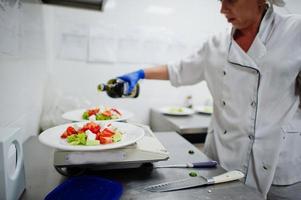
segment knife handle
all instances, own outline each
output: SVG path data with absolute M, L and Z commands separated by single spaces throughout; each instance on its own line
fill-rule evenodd
M 216 161 L 205 161 L 207 162 L 202 162 L 192 163 L 192 167 L 195 168 L 211 168 L 216 167 L 217 163 Z
M 232 170 L 234 171 L 230 171 L 220 175 L 213 177 L 212 176 L 213 182 L 214 183 L 220 183 L 232 181 L 240 179 L 244 177 L 245 175 L 241 172 L 237 170 Z

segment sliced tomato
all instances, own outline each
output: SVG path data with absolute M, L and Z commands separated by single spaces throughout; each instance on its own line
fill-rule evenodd
M 113 141 L 111 137 L 99 137 L 98 140 L 99 140 L 101 144 L 108 144 L 113 143 Z
M 98 108 L 93 108 L 95 109 L 90 109 L 87 111 L 88 115 L 88 116 L 95 115 L 101 110 Z
M 114 108 L 110 109 L 120 115 L 123 115 L 116 109 Z
M 103 137 L 110 137 L 114 135 L 115 133 L 111 130 L 107 128 L 105 128 L 102 132 L 101 131 L 99 135 Z
M 80 129 L 81 132 L 85 132 L 86 130 L 90 130 L 92 133 L 97 134 L 99 131 L 101 127 L 99 126 L 101 125 L 99 125 L 94 122 L 90 122 L 86 124 Z
M 85 127 L 83 127 L 78 130 L 80 132 L 84 132 L 89 129 Z
M 94 139 L 99 140 L 100 137 L 102 137 L 100 132 L 99 131 L 96 135 L 96 138 Z
M 68 137 L 68 133 L 65 131 L 64 131 L 61 136 L 61 138 L 65 139 L 66 138 Z
M 112 112 L 109 110 L 107 110 L 101 113 L 105 116 L 109 116 L 108 117 L 112 116 Z
M 90 127 L 89 129 L 92 133 L 97 134 L 99 132 L 100 128 L 100 126 L 98 125 L 96 126 Z
M 69 137 L 69 135 L 77 134 L 77 131 L 73 128 L 75 127 L 69 126 L 66 130 L 66 131 Z
M 95 140 L 99 140 L 99 133 L 97 133 L 96 136 Z

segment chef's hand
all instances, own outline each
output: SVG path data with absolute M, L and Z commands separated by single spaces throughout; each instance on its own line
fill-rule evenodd
M 143 69 L 140 69 L 140 70 L 130 73 L 124 75 L 119 77 L 118 78 L 128 83 L 129 85 L 128 93 L 131 93 L 134 88 L 140 79 L 144 79 L 145 78 L 145 74 Z

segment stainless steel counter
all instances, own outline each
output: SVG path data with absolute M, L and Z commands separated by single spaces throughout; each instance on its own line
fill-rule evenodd
M 203 143 L 205 139 L 210 122 L 211 118 L 211 115 L 205 114 L 196 113 L 192 115 L 182 116 L 175 116 L 162 114 L 159 110 L 155 109 L 151 109 L 150 116 L 150 126 L 153 131 L 175 131 L 193 143 Z
M 87 172 L 86 174 L 98 176 L 120 181 L 123 185 L 124 189 L 123 194 L 121 199 L 128 200 L 153 199 L 180 200 L 212 199 L 253 200 L 263 199 L 259 193 L 253 189 L 248 187 L 239 181 L 210 186 L 171 192 L 157 193 L 146 191 L 143 188 L 152 184 L 175 180 L 188 177 L 189 172 L 194 171 L 201 175 L 209 177 L 217 175 L 224 172 L 223 168 L 197 170 L 193 169 L 180 169 L 164 168 L 154 169 L 150 167 L 142 167 L 137 169 L 129 169 L 105 171 L 95 171 Z M 54 150 L 39 143 L 37 137 L 31 137 L 24 145 L 24 149 L 26 180 L 26 190 L 20 199 L 27 200 L 38 200 L 42 199 L 52 190 L 58 185 L 67 179 L 58 173 L 53 167 L 53 154 Z M 162 161 L 154 164 L 156 165 L 182 163 L 190 161 L 192 162 L 208 160 L 206 156 L 177 133 L 173 132 L 160 132 L 155 134 L 171 154 L 169 161 Z
M 210 123 L 211 117 L 211 115 L 206 114 L 202 114 L 196 113 L 192 115 L 182 116 L 175 116 L 162 114 L 161 112 L 155 109 L 151 109 L 150 120 L 150 124 L 153 131 L 175 131 L 181 134 L 190 134 L 207 133 L 207 129 Z

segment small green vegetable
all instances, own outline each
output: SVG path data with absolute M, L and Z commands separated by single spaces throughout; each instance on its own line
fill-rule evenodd
M 70 143 L 74 141 L 75 141 L 75 135 L 71 135 L 67 137 L 67 142 Z
M 194 154 L 194 151 L 193 150 L 189 150 L 188 153 L 190 154 Z
M 97 120 L 109 120 L 112 118 L 110 116 L 106 116 L 102 114 L 97 114 L 95 118 Z
M 122 137 L 122 134 L 120 132 L 116 131 L 112 138 L 112 139 L 114 143 L 117 142 L 121 141 Z
M 88 112 L 84 112 L 82 116 L 83 119 L 88 120 L 89 118 Z
M 87 138 L 85 134 L 86 133 L 81 133 L 77 134 L 71 135 L 67 137 L 67 142 L 71 144 L 72 145 L 86 145 Z
M 195 172 L 193 171 L 189 173 L 189 176 L 194 177 L 196 177 L 198 174 Z
M 88 146 L 92 146 L 99 145 L 100 144 L 98 140 L 87 140 L 86 145 Z
M 170 108 L 169 112 L 176 113 L 182 113 L 184 111 L 183 108 L 179 107 L 180 108 L 175 107 L 174 108 Z

